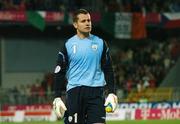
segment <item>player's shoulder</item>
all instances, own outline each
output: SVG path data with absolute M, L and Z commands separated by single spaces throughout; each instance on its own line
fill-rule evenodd
M 94 38 L 94 40 L 97 40 L 101 42 L 106 45 L 108 45 L 108 42 L 100 37 L 96 35 L 92 35 Z
M 109 46 L 107 41 L 98 36 L 94 35 L 94 39 L 97 39 L 95 40 L 99 42 L 104 45 L 101 45 L 106 48 Z
M 66 44 L 71 43 L 74 41 L 76 41 L 76 35 L 75 35 L 71 37 L 66 40 Z
M 105 41 L 100 37 L 96 35 L 92 34 L 91 34 L 91 37 L 92 39 L 103 43 Z
M 76 40 L 76 35 L 73 36 L 69 38 L 65 41 L 65 45 L 66 49 L 68 47 L 70 47 L 75 44 Z

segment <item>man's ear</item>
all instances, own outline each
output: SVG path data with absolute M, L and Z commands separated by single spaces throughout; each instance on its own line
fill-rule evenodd
M 77 28 L 77 23 L 75 21 L 73 24 L 74 28 L 78 29 Z

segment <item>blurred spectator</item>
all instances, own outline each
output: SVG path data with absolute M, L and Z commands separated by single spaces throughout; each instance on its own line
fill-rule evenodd
M 35 83 L 32 84 L 31 89 L 31 95 L 32 103 L 37 102 L 38 98 L 39 93 L 38 95 L 39 92 L 40 82 L 38 78 Z
M 143 82 L 144 81 L 140 80 L 139 81 L 137 84 L 137 89 L 138 93 L 139 93 L 143 92 L 144 88 Z
M 28 83 L 25 89 L 25 93 L 27 100 L 26 104 L 32 104 L 31 93 L 31 87 Z
M 39 89 L 38 94 L 38 103 L 41 104 L 45 103 L 46 99 L 45 101 L 46 96 L 45 95 L 45 91 L 42 85 L 40 85 L 38 89 Z
M 172 60 L 176 61 L 179 57 L 180 53 L 180 45 L 179 41 L 175 38 L 171 39 L 170 47 L 170 51 L 172 59 Z
M 19 91 L 17 86 L 16 86 L 12 88 L 10 92 L 10 93 L 12 97 L 11 99 L 13 104 L 19 104 Z
M 18 93 L 19 102 L 23 103 L 21 104 L 26 104 L 27 103 L 27 99 L 25 98 L 27 98 L 25 93 L 26 91 L 24 90 L 26 90 L 24 85 L 22 84 L 19 86 L 18 87 L 19 95 Z
M 156 88 L 156 83 L 157 83 L 155 78 L 152 73 L 149 73 L 150 80 L 149 81 L 149 87 L 153 89 Z
M 166 70 L 168 70 L 171 64 L 171 62 L 170 57 L 166 56 L 164 59 L 164 66 Z

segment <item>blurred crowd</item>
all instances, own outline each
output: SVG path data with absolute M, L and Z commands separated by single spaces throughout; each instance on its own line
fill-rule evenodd
M 52 73 L 47 73 L 43 76 L 45 77 L 41 80 L 40 79 L 36 79 L 36 81 L 26 85 L 22 84 L 18 84 L 15 86 L 7 89 L 1 88 L 0 89 L 0 97 L 1 101 L 0 102 L 1 104 L 5 103 L 9 103 L 14 105 L 17 104 L 37 104 L 48 103 L 53 100 L 51 99 L 54 97 L 53 90 L 53 86 L 54 78 Z
M 176 0 L 103 0 L 103 1 L 105 4 L 105 8 L 107 11 L 116 12 L 161 12 L 180 12 L 180 1 Z
M 170 69 L 176 62 L 179 56 L 180 50 L 179 52 L 180 48 L 179 39 L 175 38 L 172 38 L 167 41 L 169 42 L 161 42 L 149 41 L 149 43 L 137 46 L 133 48 L 129 48 L 129 47 L 122 50 L 119 50 L 118 54 L 117 54 L 113 56 L 113 60 L 115 60 L 115 66 L 114 64 L 116 82 L 118 82 L 117 87 L 117 89 L 122 89 L 125 97 L 131 92 L 131 90 L 135 88 L 138 92 L 140 92 L 148 88 L 157 88 L 166 76 Z
M 71 11 L 81 8 L 85 8 L 91 11 L 98 11 L 103 12 L 101 11 L 112 12 L 180 12 L 180 1 L 178 0 L 0 0 L 0 10 L 37 10 L 56 11 L 66 11 L 64 10 Z

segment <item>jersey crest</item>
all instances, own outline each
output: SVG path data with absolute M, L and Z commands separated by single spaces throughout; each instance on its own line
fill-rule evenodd
M 95 51 L 98 49 L 98 45 L 96 44 L 92 44 L 91 48 Z

